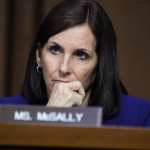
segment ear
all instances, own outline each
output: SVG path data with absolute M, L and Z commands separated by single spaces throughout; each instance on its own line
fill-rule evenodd
M 37 49 L 36 52 L 36 61 L 39 66 L 41 66 L 41 60 L 39 52 L 39 49 Z

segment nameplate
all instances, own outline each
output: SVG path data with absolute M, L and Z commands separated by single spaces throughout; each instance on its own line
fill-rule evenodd
M 0 108 L 0 122 L 23 123 L 39 123 L 53 125 L 66 125 L 85 126 L 89 127 L 88 126 L 98 127 L 102 125 L 102 108 L 96 107 L 82 107 L 62 108 L 57 108 L 42 106 L 36 106 L 16 105 L 1 105 Z

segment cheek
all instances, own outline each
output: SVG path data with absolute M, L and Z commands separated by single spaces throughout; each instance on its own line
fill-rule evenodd
M 55 70 L 55 66 L 56 66 L 54 62 L 47 60 L 43 61 L 42 64 L 43 74 L 47 76 L 51 76 L 51 75 L 54 71 Z
M 43 72 L 43 76 L 45 81 L 46 86 L 48 91 L 51 91 L 52 87 L 52 85 L 51 81 L 54 75 L 57 70 L 58 66 L 58 64 L 56 60 L 55 61 L 51 58 L 47 57 L 46 58 L 42 60 L 42 64 L 41 64 Z
M 77 79 L 81 82 L 85 89 L 90 85 L 94 78 L 94 72 L 95 64 L 91 65 L 85 65 L 81 66 L 74 70 L 74 71 L 76 74 Z

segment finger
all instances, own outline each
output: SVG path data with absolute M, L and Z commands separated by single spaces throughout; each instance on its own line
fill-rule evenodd
M 85 96 L 85 91 L 81 83 L 82 82 L 76 81 L 71 81 L 73 82 L 69 82 L 68 85 L 72 90 L 77 92 L 83 96 Z
M 82 104 L 83 98 L 84 97 L 76 92 L 72 91 L 72 99 L 74 103 L 72 104 L 77 105 L 78 105 L 78 106 Z

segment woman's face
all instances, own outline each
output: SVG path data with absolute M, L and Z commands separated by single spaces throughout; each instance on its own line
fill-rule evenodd
M 91 30 L 87 24 L 83 24 L 83 25 L 76 26 L 68 29 L 53 36 L 49 38 L 47 42 L 41 50 L 37 51 L 36 60 L 37 58 L 37 63 L 42 67 L 43 73 L 44 78 L 48 94 L 49 96 L 55 83 L 63 82 L 80 81 L 84 88 L 86 90 L 93 80 L 94 76 L 94 70 L 97 63 L 97 55 L 95 49 L 96 45 L 96 41 L 95 37 L 91 31 Z

